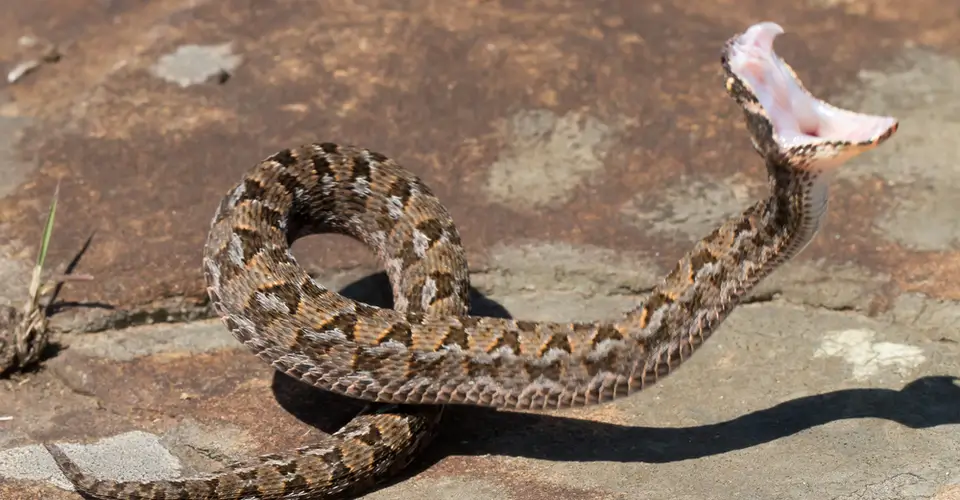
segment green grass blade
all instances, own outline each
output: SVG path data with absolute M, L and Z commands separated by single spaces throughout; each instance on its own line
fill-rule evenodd
M 24 307 L 24 313 L 29 314 L 39 305 L 41 285 L 41 277 L 43 266 L 45 260 L 51 237 L 59 194 L 59 181 L 58 183 L 51 204 L 44 230 L 36 264 L 33 270 L 32 277 L 29 287 L 29 296 Z
M 54 221 L 57 205 L 60 186 L 58 182 L 50 207 L 43 234 L 40 250 L 38 255 L 37 266 L 42 269 L 46 256 L 49 244 L 51 238 Z

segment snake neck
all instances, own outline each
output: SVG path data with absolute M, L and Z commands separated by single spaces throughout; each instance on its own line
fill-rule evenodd
M 770 197 L 756 203 L 737 216 L 733 216 L 696 244 L 654 290 L 644 304 L 628 313 L 618 325 L 618 329 L 634 332 L 634 336 L 648 345 L 668 347 L 675 338 L 693 339 L 695 344 L 701 343 L 752 288 L 778 267 L 803 250 L 820 229 L 827 208 L 829 174 L 799 169 L 774 160 L 767 160 Z

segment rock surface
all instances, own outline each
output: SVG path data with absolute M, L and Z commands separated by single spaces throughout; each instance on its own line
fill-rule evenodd
M 734 105 L 719 81 L 718 51 L 726 38 L 759 20 L 774 20 L 787 29 L 776 45 L 814 93 L 841 105 L 900 117 L 902 129 L 891 143 L 848 166 L 837 180 L 827 227 L 802 255 L 770 278 L 683 369 L 640 395 L 595 408 L 538 414 L 451 408 L 438 441 L 406 477 L 366 498 L 467 499 L 954 499 L 960 492 L 960 215 L 957 112 L 960 108 L 960 13 L 952 0 L 856 0 L 637 2 L 606 0 L 587 2 L 427 1 L 264 2 L 181 0 L 87 2 L 54 0 L 11 4 L 0 18 L 0 66 L 10 71 L 33 55 L 37 40 L 58 44 L 63 57 L 0 87 L 0 302 L 21 303 L 50 195 L 59 181 L 62 202 L 48 260 L 61 271 L 89 241 L 76 269 L 96 279 L 66 286 L 54 323 L 61 351 L 34 371 L 0 383 L 0 499 L 77 499 L 38 442 L 61 441 L 78 462 L 106 478 L 171 477 L 214 468 L 225 461 L 306 444 L 345 421 L 360 405 L 301 387 L 256 361 L 207 313 L 198 258 L 209 220 L 220 197 L 255 161 L 278 149 L 316 140 L 359 144 L 396 158 L 423 177 L 452 210 L 470 254 L 477 313 L 555 320 L 609 318 L 637 302 L 695 239 L 764 190 L 764 177 Z M 361 300 L 383 304 L 388 288 L 371 255 L 346 238 L 322 237 L 298 242 L 295 252 L 323 282 Z

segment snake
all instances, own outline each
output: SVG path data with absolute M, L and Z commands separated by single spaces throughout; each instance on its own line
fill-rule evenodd
M 445 405 L 473 405 L 508 410 L 552 410 L 600 404 L 631 395 L 667 376 L 696 352 L 753 287 L 803 250 L 821 228 L 828 207 L 830 179 L 840 166 L 889 139 L 898 129 L 898 119 L 841 109 L 813 96 L 772 46 L 784 28 L 770 21 L 755 24 L 725 42 L 720 57 L 726 92 L 741 108 L 752 145 L 766 166 L 769 194 L 725 221 L 693 245 L 645 299 L 617 319 L 591 322 L 555 322 L 469 315 L 469 275 L 459 232 L 447 210 L 422 180 L 392 159 L 371 150 L 332 143 L 315 143 L 280 151 L 259 162 L 222 199 L 212 221 L 203 253 L 204 278 L 214 311 L 238 341 L 277 370 L 317 388 L 366 401 L 370 405 L 336 433 L 310 446 L 233 463 L 218 471 L 193 477 L 140 482 L 99 479 L 83 471 L 58 445 L 45 444 L 60 469 L 79 492 L 100 499 L 168 500 L 172 499 L 259 500 L 354 497 L 400 473 L 433 439 Z M 389 276 L 395 303 L 393 308 L 380 308 L 348 298 L 317 283 L 296 261 L 290 247 L 299 237 L 328 233 L 344 234 L 363 243 L 374 252 Z

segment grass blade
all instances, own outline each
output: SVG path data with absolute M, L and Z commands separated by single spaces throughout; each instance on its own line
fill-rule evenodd
M 34 269 L 29 291 L 28 309 L 35 308 L 39 301 L 39 297 L 41 274 L 47 253 L 52 233 L 59 194 L 60 185 L 58 181 L 52 200 L 45 225 L 36 265 Z

